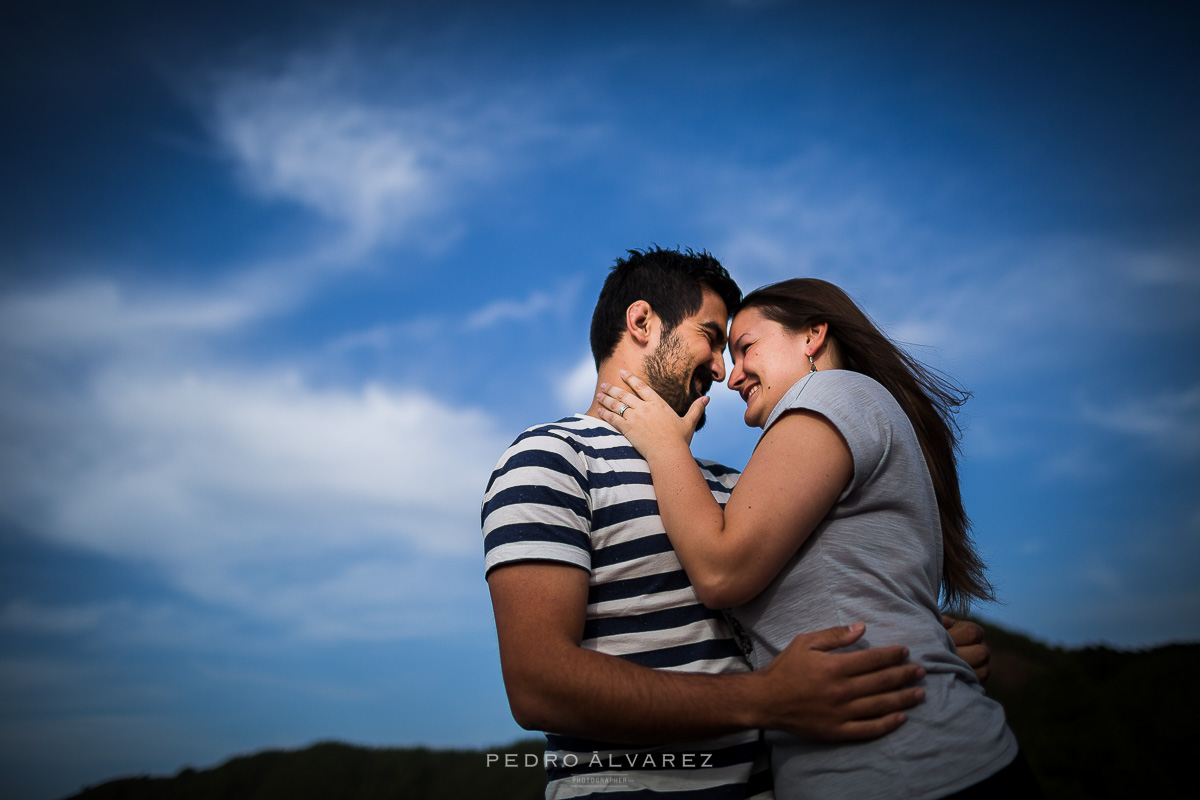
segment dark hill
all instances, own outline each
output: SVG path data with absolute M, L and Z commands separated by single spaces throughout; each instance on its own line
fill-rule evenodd
M 1042 783 L 1048 800 L 1064 800 L 1142 797 L 1189 798 L 1196 796 L 1189 761 L 1200 748 L 1200 682 L 1200 644 L 1174 644 L 1136 652 L 1106 648 L 1058 649 L 985 622 L 994 657 L 988 692 L 1005 706 L 1010 724 Z M 526 754 L 540 754 L 545 741 L 531 738 L 489 752 L 514 754 L 515 766 L 488 765 L 486 750 L 433 750 L 425 748 L 362 748 L 336 743 L 321 743 L 300 751 L 268 751 L 236 758 L 210 770 L 185 769 L 176 776 L 123 778 L 84 790 L 69 800 L 512 800 L 534 800 L 542 795 L 545 774 L 539 766 L 524 766 Z
M 1192 798 L 1197 796 L 1190 761 L 1200 749 L 1200 643 L 1172 644 L 1145 650 L 1127 651 L 1100 646 L 1072 649 L 1051 647 L 985 622 L 993 657 L 988 693 L 1004 705 L 1009 723 L 1042 783 L 1048 798 Z
M 523 764 L 526 753 L 540 766 L 504 768 L 499 761 L 489 767 L 484 750 L 436 750 L 425 748 L 362 748 L 334 742 L 320 743 L 299 751 L 267 751 L 233 759 L 216 768 L 200 771 L 186 768 L 174 777 L 135 777 L 116 780 L 86 789 L 72 798 L 79 800 L 472 800 L 482 798 L 501 800 L 536 800 L 544 793 L 545 775 L 539 764 L 546 742 L 539 737 L 490 750 L 494 753 L 514 753 L 516 764 Z

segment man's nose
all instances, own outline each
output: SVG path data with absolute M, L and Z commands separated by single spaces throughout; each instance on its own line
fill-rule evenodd
M 712 366 L 712 374 L 714 382 L 722 382 L 725 378 L 726 373 L 723 353 L 716 353 L 713 359 Z

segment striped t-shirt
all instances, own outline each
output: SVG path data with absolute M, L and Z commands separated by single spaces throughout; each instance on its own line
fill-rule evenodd
M 527 429 L 502 456 L 489 481 L 482 510 L 486 570 L 525 560 L 558 561 L 588 570 L 590 586 L 582 646 L 657 669 L 712 674 L 744 672 L 748 669 L 724 616 L 700 603 L 670 544 L 660 519 L 648 465 L 623 435 L 599 419 L 580 415 Z M 728 798 L 772 798 L 770 776 L 758 731 L 746 731 L 701 741 L 633 745 L 564 736 L 547 732 L 547 798 L 615 797 Z M 725 504 L 739 473 L 714 463 L 697 461 L 715 498 Z

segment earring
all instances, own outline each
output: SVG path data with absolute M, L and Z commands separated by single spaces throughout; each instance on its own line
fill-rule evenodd
M 808 358 L 810 362 L 810 374 L 818 371 L 815 366 L 815 362 L 812 355 L 809 353 Z

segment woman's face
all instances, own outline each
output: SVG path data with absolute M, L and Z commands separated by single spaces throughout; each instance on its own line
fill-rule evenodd
M 764 318 L 756 308 L 749 308 L 738 313 L 733 321 L 730 332 L 730 349 L 733 365 L 728 380 L 729 388 L 739 392 L 746 404 L 744 419 L 746 426 L 763 427 L 775 406 L 791 386 L 810 371 L 810 364 L 804 352 L 806 341 L 804 335 L 789 332 L 778 323 Z

